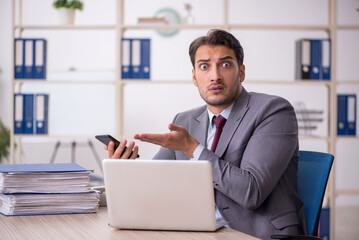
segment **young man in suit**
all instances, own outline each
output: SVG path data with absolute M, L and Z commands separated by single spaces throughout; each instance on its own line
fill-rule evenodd
M 298 139 L 298 130 L 296 116 L 293 108 L 289 102 L 280 97 L 246 91 L 241 84 L 245 78 L 245 67 L 243 63 L 243 50 L 238 40 L 231 34 L 222 30 L 210 30 L 207 35 L 196 39 L 190 44 L 189 53 L 193 67 L 192 74 L 192 79 L 206 105 L 177 114 L 173 121 L 169 126 L 170 133 L 160 134 L 136 134 L 133 138 L 162 146 L 154 159 L 179 159 L 206 160 L 212 163 L 213 177 L 217 217 L 229 222 L 229 227 L 263 239 L 270 239 L 271 235 L 278 234 L 306 234 L 304 208 L 297 191 Z M 124 140 L 122 144 L 115 152 L 112 143 L 106 148 L 110 158 L 120 158 L 120 154 L 126 144 Z M 122 158 L 133 158 L 137 157 L 138 148 L 132 141 Z M 222 126 L 222 134 L 217 133 L 217 124 Z M 130 155 L 131 149 L 135 152 Z

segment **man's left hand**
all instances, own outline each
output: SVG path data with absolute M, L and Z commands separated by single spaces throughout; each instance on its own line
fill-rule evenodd
M 168 128 L 172 132 L 163 134 L 152 134 L 148 133 L 142 134 L 135 134 L 134 138 L 142 141 L 147 142 L 165 147 L 170 149 L 184 152 L 189 158 L 193 158 L 193 153 L 196 148 L 199 144 L 196 139 L 192 137 L 184 127 L 173 124 L 169 124 Z

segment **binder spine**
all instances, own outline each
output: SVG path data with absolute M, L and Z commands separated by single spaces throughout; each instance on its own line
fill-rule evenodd
M 123 38 L 121 47 L 122 49 L 122 56 L 121 54 L 122 64 L 121 69 L 122 79 L 150 79 L 150 47 L 151 39 L 129 38 Z
M 297 54 L 299 54 L 299 60 L 298 58 L 299 63 L 297 67 L 298 67 L 297 72 L 299 73 L 298 76 L 299 79 L 310 79 L 311 77 L 310 72 L 311 74 L 311 44 L 310 40 L 304 39 L 300 40 L 299 39 L 298 46 L 299 50 L 297 50 Z
M 31 79 L 33 78 L 34 60 L 34 41 L 31 39 L 24 39 L 25 45 L 24 49 L 25 53 L 25 69 L 24 78 L 27 79 Z
M 348 95 L 348 104 L 347 102 L 348 110 L 348 114 L 347 121 L 348 119 L 347 125 L 347 129 L 348 135 L 352 135 L 355 136 L 356 134 L 356 99 L 356 95 Z
M 121 71 L 122 79 L 128 79 L 132 78 L 131 58 L 131 39 L 122 39 L 122 41 L 121 48 L 122 46 L 121 52 L 122 56 L 121 60 Z
M 320 72 L 322 61 L 322 49 L 321 40 L 311 40 L 311 61 L 311 65 L 310 78 L 314 80 L 318 80 L 322 78 L 320 76 Z
M 23 95 L 21 94 L 14 94 L 14 134 L 22 134 L 24 133 L 23 120 L 23 103 L 24 105 Z
M 301 39 L 296 42 L 296 78 L 299 79 L 325 80 L 330 80 L 331 76 L 331 39 Z
M 24 77 L 25 68 L 24 61 L 25 54 L 24 49 L 24 43 L 23 39 L 17 38 L 14 41 L 14 69 L 14 78 L 17 79 L 23 79 Z
M 323 39 L 322 42 L 322 56 L 321 73 L 321 78 L 324 80 L 330 80 L 331 78 L 331 40 L 329 39 Z
M 33 78 L 36 79 L 46 79 L 46 61 L 47 45 L 47 41 L 44 39 L 34 39 L 34 49 L 33 53 L 34 55 L 34 59 Z
M 131 60 L 132 74 L 132 78 L 135 79 L 141 79 L 141 40 L 139 39 L 132 39 L 131 46 L 132 44 L 131 51 Z
M 330 228 L 330 208 L 326 207 L 321 209 L 320 219 L 319 228 L 319 234 L 318 234 L 321 239 L 325 239 L 329 240 Z
M 23 116 L 23 122 L 24 130 L 23 134 L 33 134 L 34 132 L 34 94 L 23 94 L 24 101 Z
M 35 97 L 35 115 L 34 113 L 35 119 L 35 129 L 36 134 L 47 134 L 48 132 L 48 113 L 49 95 L 47 94 L 36 94 Z
M 340 135 L 348 135 L 355 136 L 356 134 L 356 110 L 356 96 L 357 95 L 353 94 L 345 95 L 338 95 L 338 100 L 337 98 L 338 104 L 337 103 L 338 107 L 337 111 L 338 113 L 337 120 L 338 118 L 337 129 L 337 134 Z
M 150 79 L 150 43 L 151 43 L 150 39 L 141 39 L 141 59 L 140 78 L 143 79 Z

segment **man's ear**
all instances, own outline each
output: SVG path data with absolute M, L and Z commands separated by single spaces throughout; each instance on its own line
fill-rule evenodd
M 197 87 L 198 87 L 196 78 L 195 74 L 195 70 L 193 68 L 192 71 L 192 78 L 193 84 Z
M 245 65 L 242 64 L 240 67 L 240 82 L 243 82 L 245 79 Z

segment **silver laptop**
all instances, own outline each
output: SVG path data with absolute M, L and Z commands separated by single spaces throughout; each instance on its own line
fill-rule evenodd
M 216 224 L 214 195 L 211 165 L 209 161 L 149 160 L 121 160 L 105 159 L 103 163 L 105 187 L 109 220 L 112 227 L 124 229 L 169 230 L 192 231 L 214 231 L 226 224 L 224 223 Z

